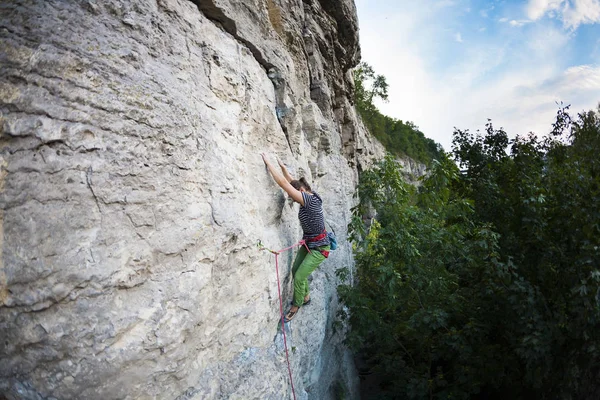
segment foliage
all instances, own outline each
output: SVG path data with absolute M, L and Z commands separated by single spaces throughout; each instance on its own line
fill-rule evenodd
M 442 152 L 441 145 L 428 138 L 411 122 L 404 122 L 382 114 L 373 103 L 378 98 L 386 102 L 388 98 L 388 85 L 384 75 L 376 75 L 372 67 L 368 64 L 363 62 L 354 70 L 355 96 L 356 107 L 367 128 L 386 148 L 390 152 L 397 155 L 405 155 L 428 165 L 432 160 L 440 157 Z
M 362 175 L 358 191 L 360 200 L 349 228 L 356 249 L 357 284 L 339 286 L 339 293 L 348 310 L 344 315 L 352 326 L 347 343 L 364 354 L 383 381 L 381 398 L 434 399 L 508 398 L 571 399 L 598 398 L 600 370 L 600 166 L 600 111 L 583 113 L 573 120 L 566 109 L 561 109 L 552 136 L 541 141 L 532 135 L 509 141 L 507 133 L 488 122 L 484 134 L 455 130 L 453 145 L 454 162 L 446 157 L 432 163 L 432 171 L 418 191 L 402 181 L 398 165 L 389 157 Z M 363 216 L 373 207 L 378 215 L 367 229 Z

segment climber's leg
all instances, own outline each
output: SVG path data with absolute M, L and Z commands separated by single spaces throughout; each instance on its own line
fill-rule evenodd
M 294 261 L 292 269 L 292 276 L 294 276 L 308 253 L 305 247 L 306 246 L 301 246 L 298 250 L 297 254 Z
M 326 258 L 319 250 L 314 249 L 306 255 L 294 274 L 294 306 L 301 307 L 303 304 L 305 297 L 309 295 L 308 277 Z M 324 250 L 329 250 L 329 246 L 324 247 L 320 249 Z
M 308 253 L 309 252 L 305 249 L 307 248 L 303 246 L 299 248 L 299 249 L 293 264 L 292 272 L 292 276 L 294 276 Z M 304 299 L 303 304 L 304 305 L 308 304 L 308 302 L 311 302 L 307 294 Z M 294 305 L 294 303 L 292 300 L 292 305 Z

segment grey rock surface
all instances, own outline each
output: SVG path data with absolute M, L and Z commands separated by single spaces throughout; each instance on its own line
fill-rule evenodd
M 218 0 L 96 1 L 24 0 L 0 3 L 0 366 L 0 393 L 9 399 L 277 399 L 292 398 L 281 335 L 278 329 L 279 308 L 274 256 L 256 248 L 258 239 L 275 250 L 297 242 L 301 234 L 295 207 L 267 174 L 259 153 L 278 155 L 296 175 L 305 175 L 324 198 L 327 219 L 341 239 L 341 246 L 312 276 L 312 301 L 289 326 L 288 339 L 297 398 L 320 399 L 357 397 L 357 381 L 351 355 L 342 344 L 344 330 L 334 328 L 338 307 L 335 269 L 353 265 L 351 248 L 344 240 L 358 170 L 384 154 L 380 145 L 364 134 L 351 104 L 352 83 L 350 69 L 359 59 L 357 20 L 353 2 L 273 0 L 235 1 Z M 280 255 L 284 300 L 290 300 L 292 251 Z
M 358 385 L 350 352 L 343 346 L 344 328 L 333 328 L 338 308 L 336 268 L 353 266 L 351 247 L 344 241 L 359 170 L 383 155 L 383 148 L 363 131 L 352 106 L 351 70 L 359 58 L 357 19 L 353 1 L 309 0 L 150 0 L 18 0 L 0 3 L 0 392 L 9 399 L 275 399 L 292 398 L 281 335 L 278 329 L 279 308 L 274 256 L 256 248 L 258 240 L 277 250 L 301 239 L 296 208 L 271 179 L 262 162 L 260 152 L 279 156 L 297 176 L 305 175 L 325 200 L 326 217 L 342 244 L 311 278 L 312 301 L 290 325 L 288 338 L 295 388 L 299 399 L 334 399 L 343 390 L 348 398 L 356 398 Z M 280 256 L 284 301 L 291 299 L 291 251 Z

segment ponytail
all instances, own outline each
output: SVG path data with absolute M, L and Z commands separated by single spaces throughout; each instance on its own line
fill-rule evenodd
M 301 177 L 299 180 L 302 185 L 307 191 L 312 193 L 312 191 L 310 186 L 304 177 Z
M 293 180 L 289 183 L 297 190 L 299 190 L 302 188 L 311 193 L 312 193 L 312 190 L 310 186 L 304 177 L 302 177 L 298 180 Z

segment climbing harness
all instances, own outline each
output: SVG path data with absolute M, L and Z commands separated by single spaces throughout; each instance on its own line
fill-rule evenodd
M 283 309 L 283 305 L 281 293 L 281 288 L 279 274 L 278 261 L 278 257 L 280 253 L 287 251 L 295 247 L 300 246 L 305 246 L 308 252 L 310 252 L 305 240 L 301 240 L 297 243 L 293 245 L 283 249 L 276 251 L 265 247 L 259 239 L 257 246 L 261 250 L 265 250 L 275 255 L 276 274 L 277 276 L 278 291 L 280 310 L 282 333 L 283 331 L 284 345 L 285 351 L 287 364 L 292 392 L 294 400 L 296 400 L 296 398 L 291 369 L 287 344 Z
M 306 242 L 315 242 L 319 241 L 323 239 L 327 236 L 327 231 L 324 229 L 320 234 L 312 238 L 308 238 L 307 237 Z
M 317 242 L 324 239 L 326 237 L 330 238 L 330 250 L 334 250 L 337 246 L 336 242 L 335 241 L 335 237 L 333 238 L 333 242 L 331 242 L 331 237 L 329 236 L 329 232 L 327 232 L 325 228 L 320 235 L 318 235 L 312 238 L 310 238 L 302 239 L 306 242 L 312 243 L 313 242 Z M 327 250 L 320 250 L 316 249 L 326 258 L 330 257 L 329 256 L 329 251 Z M 335 246 L 331 246 L 334 244 L 335 242 Z

